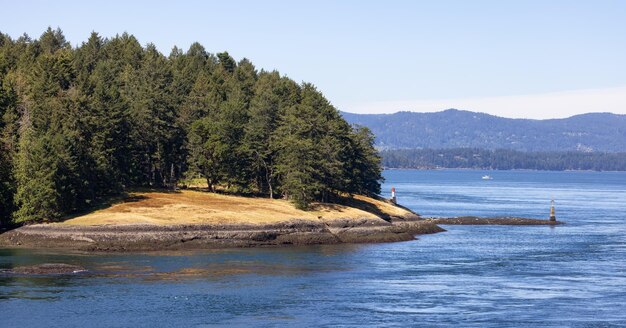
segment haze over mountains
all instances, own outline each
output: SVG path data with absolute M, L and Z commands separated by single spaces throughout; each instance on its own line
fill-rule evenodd
M 343 112 L 341 113 L 348 122 L 369 127 L 376 136 L 376 146 L 381 149 L 431 148 L 439 149 L 456 148 L 508 149 L 522 151 L 579 151 L 626 152 L 626 115 L 606 113 L 591 113 L 573 116 L 565 119 L 534 120 L 528 119 L 510 119 L 487 114 L 453 109 L 435 113 L 399 112 L 392 114 L 358 114 Z

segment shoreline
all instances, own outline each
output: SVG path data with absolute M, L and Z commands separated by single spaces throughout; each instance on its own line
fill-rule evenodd
M 465 216 L 460 217 L 444 218 L 424 218 L 422 219 L 436 224 L 449 225 L 547 225 L 551 226 L 564 224 L 564 221 L 551 221 L 542 219 L 538 219 L 515 217 L 487 217 Z
M 385 167 L 384 170 L 405 170 L 428 171 L 491 171 L 501 171 L 524 172 L 574 172 L 601 173 L 619 173 L 626 172 L 626 170 L 621 171 L 619 170 L 569 170 L 571 169 L 563 170 L 550 170 L 528 169 L 499 169 L 477 168 L 458 168 L 436 167 L 429 168 L 425 167 Z
M 69 226 L 58 224 L 38 224 L 25 226 L 0 234 L 0 247 L 37 249 L 46 248 L 98 252 L 139 252 L 262 247 L 284 247 L 294 245 L 315 245 L 324 244 L 396 242 L 414 240 L 417 235 L 438 233 L 446 231 L 440 225 L 560 225 L 564 222 L 524 218 L 500 217 L 492 218 L 470 217 L 442 218 L 422 218 L 416 216 L 397 217 L 389 221 L 376 220 L 367 218 L 357 219 L 346 218 L 330 221 L 297 219 L 271 224 L 205 224 L 159 225 L 140 224 L 118 225 Z
M 446 231 L 434 223 L 421 219 L 417 217 L 396 218 L 390 222 L 370 219 L 340 219 L 329 222 L 297 219 L 279 223 L 258 225 L 250 224 L 201 224 L 179 225 L 150 225 L 146 224 L 126 225 L 65 226 L 58 224 L 38 224 L 25 226 L 0 234 L 0 247 L 21 248 L 50 248 L 86 251 L 121 252 L 144 251 L 213 249 L 228 248 L 265 247 L 276 247 L 294 245 L 334 244 L 349 243 L 370 243 L 393 242 L 413 240 L 416 235 L 441 232 Z
M 381 198 L 374 198 L 358 195 L 344 199 L 339 203 L 315 203 L 309 211 L 298 210 L 289 201 L 278 199 L 269 199 L 216 194 L 189 190 L 177 192 L 150 191 L 132 193 L 106 207 L 59 222 L 27 225 L 0 234 L 0 247 L 72 249 L 82 251 L 122 252 L 249 247 L 272 247 L 294 245 L 391 242 L 413 240 L 416 235 L 446 231 L 434 223 L 422 220 L 419 215 L 408 209 Z

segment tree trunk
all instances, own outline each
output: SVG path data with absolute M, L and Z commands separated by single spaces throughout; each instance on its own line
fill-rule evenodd
M 270 199 L 273 199 L 273 191 L 271 179 L 271 173 L 267 169 L 266 167 L 265 173 L 266 177 L 266 182 L 268 186 L 269 196 Z
M 272 199 L 273 199 L 273 191 L 272 187 L 271 182 L 270 183 L 268 179 L 269 198 Z
M 171 163 L 170 174 L 170 180 L 169 182 L 172 189 L 172 190 L 176 190 L 176 180 L 174 163 Z
M 213 192 L 213 189 L 211 179 L 207 177 L 206 180 L 207 180 L 207 184 L 208 190 L 209 192 Z
M 272 199 L 273 199 L 273 191 L 271 179 L 271 171 L 270 167 L 266 162 L 265 160 L 261 160 L 262 163 L 264 167 L 265 174 L 265 178 L 268 188 L 269 194 L 269 198 Z

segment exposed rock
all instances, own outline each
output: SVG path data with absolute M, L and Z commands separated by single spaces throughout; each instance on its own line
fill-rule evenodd
M 377 219 L 341 219 L 329 221 L 293 220 L 278 224 L 256 225 L 155 225 L 116 225 L 82 226 L 55 224 L 40 224 L 25 226 L 0 235 L 0 245 L 11 247 L 38 248 L 59 248 L 92 251 L 142 251 L 244 247 L 260 247 L 290 245 L 389 242 L 412 240 L 418 234 L 433 233 L 445 231 L 432 222 L 421 220 L 416 216 L 388 221 Z
M 24 266 L 16 267 L 12 269 L 2 271 L 1 273 L 7 274 L 26 275 L 49 275 L 72 274 L 80 273 L 86 271 L 85 269 L 79 266 L 61 263 L 47 263 L 43 264 L 29 266 Z
M 463 216 L 465 217 L 442 218 L 428 218 L 426 220 L 436 224 L 463 225 L 557 225 L 565 223 L 560 221 L 553 221 L 537 219 L 513 217 L 490 217 L 490 218 L 470 216 Z
M 505 217 L 487 218 L 475 217 L 437 218 L 421 219 L 416 215 L 402 217 L 392 217 L 389 221 L 369 218 L 351 218 L 328 220 L 310 220 L 296 219 L 279 223 L 261 225 L 249 224 L 230 224 L 208 225 L 204 224 L 174 225 L 97 225 L 85 226 L 54 224 L 39 224 L 26 226 L 0 234 L 0 246 L 31 248 L 55 248 L 109 252 L 199 249 L 245 247 L 270 247 L 290 245 L 393 242 L 412 240 L 416 235 L 435 233 L 446 231 L 437 224 L 464 225 L 556 225 L 564 222 L 523 218 Z

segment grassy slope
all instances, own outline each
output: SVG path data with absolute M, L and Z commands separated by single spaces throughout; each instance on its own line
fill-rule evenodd
M 264 224 L 288 221 L 293 219 L 326 220 L 345 218 L 377 218 L 387 216 L 400 216 L 412 214 L 409 211 L 382 201 L 360 196 L 346 202 L 350 206 L 331 204 L 315 204 L 312 210 L 308 211 L 297 210 L 290 202 L 283 200 L 233 196 L 185 190 L 180 192 L 140 192 L 132 193 L 130 197 L 107 208 L 70 219 L 61 224 L 66 225 L 142 224 L 168 225 L 173 224 Z

